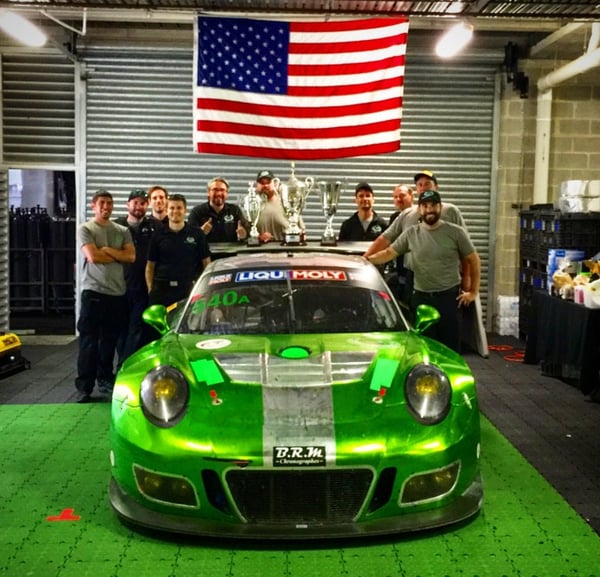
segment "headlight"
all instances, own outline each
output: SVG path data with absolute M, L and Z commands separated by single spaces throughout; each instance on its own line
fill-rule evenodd
M 140 394 L 143 413 L 148 420 L 157 426 L 167 428 L 175 425 L 183 416 L 187 407 L 189 395 L 189 386 L 187 381 L 180 371 L 170 366 L 161 366 L 150 371 L 142 381 Z
M 445 373 L 435 366 L 422 364 L 413 368 L 407 377 L 405 384 L 405 394 L 411 414 L 421 423 L 429 425 L 436 424 L 445 418 L 450 408 L 451 388 L 449 381 Z

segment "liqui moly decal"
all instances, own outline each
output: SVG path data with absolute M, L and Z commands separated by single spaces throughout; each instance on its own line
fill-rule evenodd
M 306 269 L 294 270 L 289 270 L 290 280 L 315 280 L 338 281 L 346 280 L 346 275 L 345 271 L 335 270 L 324 270 Z
M 286 280 L 287 276 L 287 270 L 261 270 L 257 271 L 242 271 L 237 273 L 235 278 L 236 282 L 261 281 L 267 281 Z
M 249 271 L 242 271 L 237 273 L 235 278 L 236 282 L 265 281 L 274 281 L 290 279 L 296 281 L 306 280 L 327 281 L 344 281 L 348 279 L 345 271 L 339 270 L 295 269 L 290 270 L 271 270 Z

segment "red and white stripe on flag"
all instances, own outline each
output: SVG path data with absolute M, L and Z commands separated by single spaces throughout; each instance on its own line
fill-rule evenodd
M 393 152 L 399 148 L 408 22 L 406 18 L 385 18 L 319 22 L 290 22 L 201 16 L 196 20 L 194 60 L 194 147 L 197 152 L 295 160 L 340 158 Z

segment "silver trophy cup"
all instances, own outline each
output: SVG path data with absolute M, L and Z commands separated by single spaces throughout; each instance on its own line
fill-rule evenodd
M 321 204 L 326 221 L 326 227 L 321 240 L 321 246 L 336 246 L 336 235 L 332 226 L 334 216 L 336 213 L 340 196 L 344 189 L 344 182 L 340 181 L 331 182 L 323 181 L 319 181 L 318 185 L 320 194 Z
M 285 230 L 285 236 L 284 245 L 305 245 L 303 230 L 300 226 L 300 216 L 305 205 L 306 199 L 313 187 L 315 180 L 311 177 L 307 177 L 304 181 L 300 181 L 295 175 L 294 171 L 295 169 L 294 162 L 292 162 L 291 169 L 291 176 L 287 183 L 283 183 L 277 178 L 273 179 L 273 186 L 278 193 L 288 222 L 288 226 Z
M 247 246 L 256 246 L 260 244 L 259 237 L 259 233 L 257 225 L 263 206 L 264 202 L 260 195 L 257 194 L 253 183 L 249 182 L 248 192 L 244 199 L 244 209 L 249 222 L 251 226 L 250 232 L 247 241 Z

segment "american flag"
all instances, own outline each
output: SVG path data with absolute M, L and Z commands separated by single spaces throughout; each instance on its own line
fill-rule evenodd
M 400 132 L 408 20 L 404 18 L 389 18 L 318 22 L 288 22 L 199 16 L 195 26 L 194 143 L 196 152 L 295 160 L 340 158 L 393 152 L 400 147 Z

